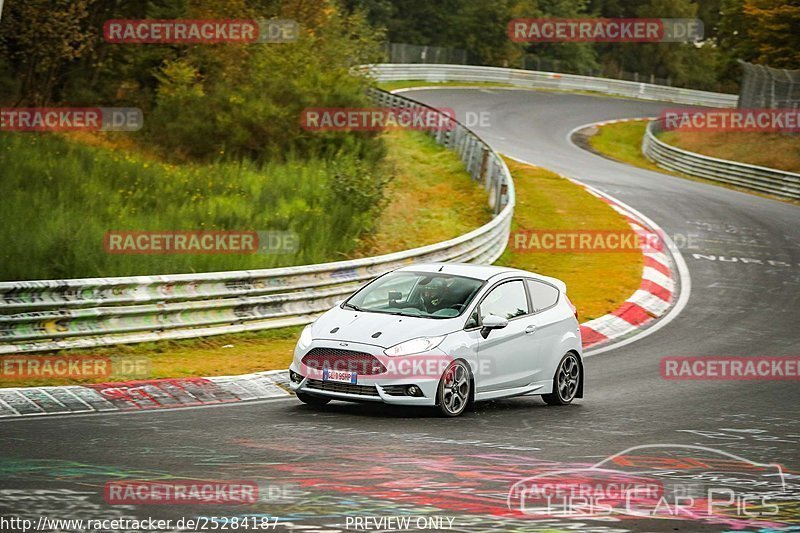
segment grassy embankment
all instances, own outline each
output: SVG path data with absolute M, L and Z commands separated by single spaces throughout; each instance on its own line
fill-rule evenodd
M 0 155 L 3 161 L 4 194 L 0 196 L 0 208 L 3 230 L 0 234 L 0 280 L 12 280 L 99 277 L 254 269 L 320 262 L 347 257 L 357 247 L 369 215 L 348 200 L 347 183 L 334 177 L 349 174 L 350 165 L 339 169 L 337 160 L 312 159 L 272 162 L 260 167 L 252 163 L 169 164 L 139 150 L 125 150 L 117 146 L 91 145 L 61 136 L 5 133 L 0 136 Z M 288 231 L 296 234 L 300 249 L 295 253 L 206 254 L 108 254 L 104 246 L 104 235 L 110 231 L 179 231 L 183 230 Z
M 665 142 L 679 148 L 712 157 L 779 169 L 800 174 L 800 136 L 777 133 L 753 132 L 691 132 L 671 131 L 662 133 L 661 139 Z
M 665 142 L 686 150 L 713 157 L 786 170 L 793 172 L 800 172 L 800 137 L 779 134 L 741 132 L 673 132 L 663 132 L 660 138 Z M 648 160 L 641 152 L 641 144 L 648 121 L 638 120 L 604 125 L 600 127 L 598 133 L 589 138 L 589 144 L 596 151 L 613 159 L 642 168 L 698 181 L 708 182 L 720 186 L 771 198 L 775 197 L 726 184 L 671 171 L 660 167 Z M 780 200 L 795 203 L 787 199 L 775 198 Z
M 615 309 L 639 287 L 644 257 L 638 252 L 626 253 L 542 253 L 514 249 L 513 240 L 498 263 L 557 277 L 567 284 L 569 298 L 577 308 L 581 322 L 599 317 Z M 517 197 L 517 203 L 512 231 L 541 229 L 598 231 L 613 230 L 628 233 L 631 229 L 625 219 L 603 202 L 578 185 L 547 170 L 506 160 L 514 178 Z
M 396 177 L 389 187 L 388 202 L 372 234 L 360 242 L 350 257 L 388 252 L 439 241 L 459 235 L 490 220 L 484 191 L 470 179 L 455 155 L 441 149 L 421 135 L 392 134 L 387 137 L 390 147 L 389 163 L 394 167 Z M 226 375 L 286 368 L 290 361 L 294 344 L 301 328 L 286 328 L 278 330 L 197 339 L 57 352 L 56 355 L 93 355 L 113 357 L 146 357 L 149 361 L 151 378 L 205 375 Z M 638 287 L 642 264 L 641 255 L 628 253 L 614 254 L 546 254 L 515 251 L 511 246 L 497 263 L 536 271 L 563 279 L 568 284 L 570 298 L 578 308 L 582 322 L 614 309 Z M 548 171 L 508 161 L 516 183 L 517 199 L 514 229 L 627 229 L 626 223 L 616 212 L 580 187 Z M 24 386 L 86 382 L 103 380 L 29 380 L 22 382 L 4 381 L 2 386 Z

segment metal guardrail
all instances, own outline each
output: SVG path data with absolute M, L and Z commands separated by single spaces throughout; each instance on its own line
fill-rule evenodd
M 648 125 L 642 144 L 642 152 L 649 160 L 666 169 L 725 183 L 789 199 L 800 199 L 800 174 L 711 157 L 684 150 L 668 144 L 656 137 L 662 130 L 660 122 L 654 119 Z
M 479 66 L 419 64 L 377 64 L 369 67 L 374 77 L 380 81 L 392 81 L 421 80 L 434 83 L 452 81 L 483 82 L 508 84 L 519 87 L 573 91 L 584 91 L 649 100 L 665 101 L 683 104 L 717 107 L 736 107 L 738 95 L 703 91 L 644 83 L 559 73 Z
M 491 263 L 501 255 L 507 243 L 515 200 L 513 183 L 505 163 L 486 143 L 457 121 L 453 130 L 435 132 L 437 142 L 458 153 L 473 178 L 483 184 L 490 193 L 490 205 L 496 214 L 491 222 L 465 235 L 437 244 L 371 258 L 275 269 L 117 278 L 0 282 L 0 353 L 31 352 L 205 336 L 304 324 L 364 283 L 378 275 L 401 266 L 422 261 L 449 261 Z M 384 64 L 365 67 L 380 81 L 404 80 L 494 82 L 522 87 L 591 92 L 696 105 L 735 107 L 737 96 L 625 81 L 555 73 L 464 65 Z M 429 108 L 404 97 L 376 90 L 372 95 L 383 106 Z
M 665 101 L 688 105 L 731 108 L 737 105 L 738 95 L 694 90 L 643 83 L 558 73 L 478 66 L 418 64 L 380 64 L 369 67 L 372 75 L 381 82 L 419 80 L 435 83 L 457 81 L 499 83 L 520 87 L 574 91 L 588 91 L 648 100 Z M 671 146 L 656 138 L 657 121 L 652 121 L 643 140 L 642 150 L 647 157 L 664 168 L 735 185 L 786 198 L 796 199 L 800 198 L 800 175 L 784 171 L 718 159 L 690 152 Z
M 364 283 L 385 272 L 416 262 L 430 261 L 492 263 L 501 255 L 507 244 L 515 201 L 513 182 L 505 163 L 481 138 L 455 120 L 454 128 L 433 133 L 437 142 L 458 154 L 472 177 L 489 191 L 489 203 L 495 214 L 489 223 L 462 236 L 443 242 L 381 256 L 321 264 L 262 270 L 132 277 L 8 282 L 0 282 L 0 354 L 89 347 L 169 339 L 188 338 L 306 324 Z M 398 95 L 375 89 L 370 95 L 382 106 L 410 108 L 431 108 Z

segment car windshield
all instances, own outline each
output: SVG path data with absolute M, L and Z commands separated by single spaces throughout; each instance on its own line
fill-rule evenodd
M 442 273 L 416 272 L 403 271 L 390 273 L 377 279 L 355 294 L 344 303 L 344 307 L 362 311 L 395 314 L 439 319 L 460 316 L 485 282 L 481 280 Z

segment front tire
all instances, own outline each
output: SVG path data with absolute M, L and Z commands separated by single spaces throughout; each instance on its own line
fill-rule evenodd
M 542 399 L 549 405 L 568 405 L 575 398 L 581 382 L 581 366 L 577 354 L 570 352 L 563 357 L 558 366 L 553 381 L 553 393 L 542 395 Z
M 455 417 L 461 415 L 469 404 L 471 392 L 471 381 L 469 369 L 463 361 L 458 360 L 452 362 L 445 371 L 440 381 L 439 387 L 437 391 L 437 404 L 442 415 L 449 417 Z
M 329 398 L 312 395 L 300 392 L 296 392 L 296 397 L 302 402 L 309 405 L 316 406 L 322 406 L 327 404 L 332 400 Z

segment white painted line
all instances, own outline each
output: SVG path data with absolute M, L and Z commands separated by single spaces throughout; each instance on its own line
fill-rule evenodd
M 638 224 L 628 221 L 629 224 L 633 229 L 636 233 L 653 234 L 653 232 L 645 228 Z
M 93 412 L 94 410 L 92 406 L 87 403 L 80 397 L 71 390 L 74 388 L 83 388 L 79 386 L 66 386 L 62 387 L 63 391 L 74 398 L 79 402 L 86 406 L 86 412 Z
M 27 413 L 21 416 L 37 416 L 43 414 L 48 414 L 42 408 L 22 393 L 21 391 L 26 388 L 15 388 L 13 389 L 5 389 L 8 390 L 12 390 L 16 392 L 17 396 L 21 397 L 24 400 L 29 404 L 33 406 L 33 407 L 40 412 L 31 413 Z
M 0 404 L 1 404 L 7 407 L 11 412 L 16 413 L 16 415 L 11 415 L 14 416 L 21 416 L 20 412 L 13 408 L 12 406 L 1 399 L 0 400 Z M 5 417 L 0 417 L 0 419 L 4 418 Z
M 666 316 L 650 327 L 622 341 L 595 350 L 589 349 L 583 356 L 588 357 L 624 346 L 649 335 L 665 326 L 681 312 L 688 302 L 691 288 L 691 279 L 684 259 L 672 240 L 658 225 L 637 210 L 609 195 L 574 178 L 565 178 L 583 187 L 592 195 L 608 199 L 612 208 L 630 218 L 641 220 L 653 230 L 664 236 L 665 243 L 672 256 L 679 273 L 681 282 L 681 289 L 678 301 Z M 49 418 L 58 418 L 68 416 L 90 416 L 116 414 L 153 413 L 160 413 L 193 409 L 213 408 L 223 406 L 250 405 L 288 399 L 293 397 L 272 380 L 268 379 L 276 390 L 286 394 L 255 400 L 242 400 L 234 402 L 211 403 L 205 405 L 124 410 L 99 411 L 87 413 L 73 412 L 54 414 L 44 412 L 1 418 L 2 421 L 15 420 L 27 420 L 45 415 Z M 581 324 L 611 339 L 624 335 L 639 328 L 612 314 Z M 238 376 L 224 376 L 204 378 L 223 386 L 236 379 L 247 379 L 257 381 L 271 375 L 286 373 L 284 369 Z M 663 312 L 664 308 L 652 299 L 656 297 L 638 289 L 628 300 L 637 304 L 646 309 Z M 645 267 L 643 277 L 665 288 L 674 289 L 674 281 L 651 267 Z M 43 411 L 40 407 L 19 392 L 22 388 L 4 389 L 13 391 L 37 409 Z M 644 254 L 662 262 L 667 259 L 664 253 Z M 38 389 L 59 404 L 64 406 L 45 390 L 58 387 L 42 387 Z M 537 166 L 532 163 L 512 156 L 507 157 L 528 165 Z M 588 126 L 582 126 L 572 130 L 566 139 L 571 143 L 571 133 Z M 79 395 L 73 394 L 81 403 L 90 407 Z M 95 392 L 102 400 L 107 401 L 92 388 L 80 388 Z M 0 401 L 12 411 L 19 413 L 5 402 Z M 422 88 L 411 88 L 407 90 L 419 90 Z M 442 88 L 455 88 L 451 86 Z
M 644 266 L 642 279 L 652 282 L 667 290 L 671 293 L 674 292 L 675 284 L 673 280 L 667 276 L 652 267 Z
M 51 399 L 52 400 L 57 404 L 64 408 L 67 412 L 71 412 L 71 410 L 65 405 L 57 399 L 51 394 L 46 390 L 43 389 L 43 388 L 39 388 L 40 392 Z
M 131 415 L 147 413 L 151 415 L 157 414 L 176 413 L 187 410 L 191 410 L 224 407 L 247 406 L 293 399 L 293 396 L 287 396 L 247 401 L 217 403 L 204 405 L 190 406 L 171 408 L 134 409 L 130 410 L 102 411 L 87 413 L 71 413 L 49 414 L 43 413 L 32 416 L 31 415 L 0 418 L 0 425 L 7 422 L 22 421 L 34 419 L 42 420 L 42 414 L 48 419 L 62 418 L 67 417 L 86 417 L 116 415 Z
M 569 131 L 566 135 L 566 139 L 569 144 L 576 146 L 571 140 L 573 135 L 578 131 L 592 127 L 597 127 L 613 123 L 618 123 L 625 122 L 646 120 L 651 121 L 660 118 L 656 116 L 648 116 L 646 117 L 634 117 L 590 123 L 578 126 Z M 621 201 L 619 204 L 625 206 Z
M 627 301 L 640 306 L 650 313 L 658 317 L 662 316 L 668 309 L 670 305 L 662 299 L 646 291 L 639 289 Z
M 638 328 L 629 322 L 612 314 L 608 314 L 583 324 L 586 327 L 588 327 L 610 339 L 613 339 L 629 333 Z
M 629 209 L 649 226 L 661 235 L 667 248 L 670 252 L 675 264 L 680 282 L 680 290 L 678 298 L 675 304 L 666 315 L 653 323 L 653 325 L 622 341 L 594 350 L 590 349 L 583 355 L 587 357 L 597 355 L 625 346 L 644 338 L 662 329 L 677 317 L 687 305 L 691 294 L 691 277 L 683 255 L 670 237 L 657 224 L 637 210 L 618 200 L 613 199 Z
M 645 256 L 653 260 L 666 267 L 669 267 L 669 260 L 667 256 L 662 252 L 643 252 Z
M 625 209 L 611 202 L 610 207 L 620 214 L 626 217 L 631 218 L 635 218 L 632 213 Z

